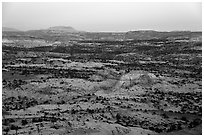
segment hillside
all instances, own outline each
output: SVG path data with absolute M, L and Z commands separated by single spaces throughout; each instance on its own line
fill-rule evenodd
M 201 35 L 201 32 L 197 32 L 185 31 L 175 31 L 167 32 L 151 31 L 147 31 L 149 30 L 145 31 L 141 30 L 142 31 L 130 31 L 125 34 L 125 37 L 128 39 L 146 40 L 151 39 L 186 39 L 194 37 L 198 37 L 196 36 Z
M 187 135 L 191 134 L 198 135 L 202 133 L 202 47 L 201 32 L 168 32 L 146 31 L 139 31 L 124 33 L 117 33 L 113 32 L 105 33 L 81 32 L 73 33 L 64 31 L 72 31 L 73 28 L 56 27 L 52 27 L 45 30 L 40 30 L 11 32 L 9 31 L 3 32 L 2 47 L 2 134 L 15 135 L 73 135 L 78 134 L 85 135 L 137 135 L 148 134 L 152 135 L 157 134 L 166 135 L 183 134 Z

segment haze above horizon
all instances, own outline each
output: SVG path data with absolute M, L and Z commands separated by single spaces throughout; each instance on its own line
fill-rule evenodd
M 160 3 L 156 2 L 152 3 L 137 3 L 139 2 L 131 3 L 88 3 L 90 2 L 82 3 L 69 3 L 71 2 L 63 3 L 24 3 L 4 2 L 2 5 L 2 26 L 7 27 L 14 28 L 25 31 L 26 30 L 45 29 L 54 26 L 70 26 L 76 29 L 81 31 L 100 32 L 109 32 L 113 31 L 115 32 L 139 30 L 146 30 L 169 31 L 183 30 L 196 31 L 202 31 L 202 4 L 197 2 L 198 3 Z

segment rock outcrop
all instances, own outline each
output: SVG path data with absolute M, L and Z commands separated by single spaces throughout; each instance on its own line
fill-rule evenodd
M 120 92 L 135 93 L 144 93 L 145 89 L 148 88 L 152 87 L 152 86 L 157 79 L 157 78 L 154 74 L 143 71 L 133 71 L 131 72 L 126 74 L 122 76 L 116 85 L 115 90 L 116 92 Z

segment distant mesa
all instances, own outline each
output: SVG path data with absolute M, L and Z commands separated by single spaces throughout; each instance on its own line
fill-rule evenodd
M 2 31 L 5 31 L 3 32 L 8 31 L 20 31 L 20 30 L 13 28 L 6 27 L 2 27 Z
M 59 32 L 79 32 L 77 30 L 72 27 L 68 26 L 53 26 L 55 27 L 51 27 L 46 30 L 52 31 Z
M 38 33 L 42 32 L 46 32 L 45 33 L 47 32 L 60 33 L 73 33 L 82 32 L 80 31 L 79 31 L 73 28 L 74 27 L 66 26 L 54 26 L 47 29 L 37 30 L 29 30 L 25 32 L 40 32 Z M 2 31 L 5 32 L 9 32 L 7 31 L 12 32 L 20 31 L 20 30 L 13 28 L 6 27 L 2 27 Z

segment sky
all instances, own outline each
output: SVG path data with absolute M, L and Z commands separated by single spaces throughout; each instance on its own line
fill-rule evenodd
M 172 2 L 174 3 L 167 2 L 163 3 L 159 2 L 154 2 L 152 3 L 148 2 L 144 3 L 134 2 L 123 2 L 113 3 L 107 2 L 99 3 L 87 2 L 83 3 L 81 2 L 73 3 L 75 2 L 53 3 L 54 2 L 46 3 L 39 2 L 37 3 L 32 2 L 24 3 L 20 2 L 16 3 L 12 2 L 3 2 L 2 7 L 2 27 L 9 27 L 14 28 L 22 30 L 45 29 L 54 26 L 70 26 L 76 29 L 81 31 L 100 32 L 108 32 L 113 31 L 115 32 L 139 30 L 146 30 L 169 31 L 185 30 L 196 31 L 202 31 L 202 4 L 198 2 L 197 3 L 187 2 Z

